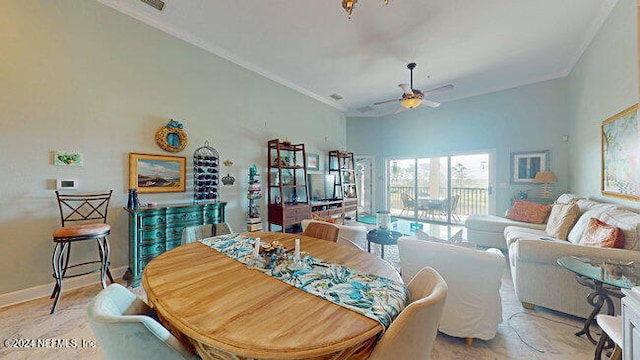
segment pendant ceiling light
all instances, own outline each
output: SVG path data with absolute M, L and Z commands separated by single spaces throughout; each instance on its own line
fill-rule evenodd
M 349 20 L 350 19 L 352 14 L 353 9 L 358 0 L 342 0 L 342 6 L 347 12 Z M 384 0 L 386 6 L 387 3 L 388 5 L 388 0 Z

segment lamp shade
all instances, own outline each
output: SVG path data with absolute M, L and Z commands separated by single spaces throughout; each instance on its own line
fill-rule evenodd
M 533 180 L 533 183 L 557 183 L 557 179 L 553 172 L 549 171 L 546 171 L 542 172 L 537 172 Z

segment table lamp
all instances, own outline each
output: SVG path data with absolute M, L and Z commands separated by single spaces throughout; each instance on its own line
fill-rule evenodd
M 553 172 L 549 171 L 542 171 L 537 173 L 536 174 L 532 183 L 538 183 L 542 184 L 540 191 L 540 197 L 546 199 L 551 198 L 551 183 L 557 183 L 557 179 Z

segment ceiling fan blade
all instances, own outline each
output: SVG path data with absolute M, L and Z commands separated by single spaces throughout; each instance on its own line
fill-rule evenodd
M 394 115 L 399 113 L 405 110 L 406 109 L 402 106 L 399 106 L 397 110 L 393 113 Z
M 403 90 L 405 95 L 413 95 L 414 93 L 409 84 L 399 84 L 398 86 Z
M 390 100 L 387 100 L 374 103 L 373 105 L 378 105 L 386 103 L 394 102 L 403 100 L 401 99 L 394 99 Z
M 425 90 L 425 94 L 430 93 L 444 91 L 453 90 L 455 85 L 449 84 L 447 85 L 446 85 L 436 88 L 426 91 Z
M 423 98 L 421 104 L 423 104 L 430 107 L 435 108 L 439 107 L 441 104 L 438 102 L 426 99 Z

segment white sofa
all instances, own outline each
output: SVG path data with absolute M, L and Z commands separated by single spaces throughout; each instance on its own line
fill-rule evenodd
M 567 240 L 560 240 L 549 236 L 543 228 L 532 228 L 531 224 L 523 223 L 515 225 L 500 220 L 487 225 L 482 222 L 491 222 L 494 217 L 485 217 L 471 216 L 467 222 L 468 241 L 477 242 L 473 235 L 478 233 L 478 228 L 486 233 L 484 239 L 501 236 L 508 251 L 509 262 L 516 295 L 525 307 L 531 308 L 536 305 L 584 318 L 588 317 L 592 309 L 587 300 L 590 289 L 578 284 L 573 273 L 556 264 L 559 257 L 573 255 L 619 262 L 640 261 L 640 255 L 640 215 L 630 210 L 613 205 L 589 200 L 575 198 L 576 203 L 579 207 L 579 217 L 569 233 Z M 624 249 L 590 247 L 578 244 L 589 220 L 593 216 L 608 224 L 620 227 L 625 235 Z M 485 230 L 493 227 L 493 234 Z M 560 199 L 566 199 L 565 193 Z M 619 298 L 615 300 L 619 307 Z
M 435 241 L 419 240 L 414 237 L 400 237 L 398 243 L 402 277 L 406 284 L 419 270 L 426 266 L 434 268 L 445 280 L 449 289 L 442 318 L 439 327 L 440 331 L 451 336 L 467 338 L 469 345 L 473 338 L 488 340 L 495 336 L 498 325 L 502 320 L 502 310 L 500 292 L 502 274 L 506 265 L 505 257 L 498 249 L 478 250 Z

